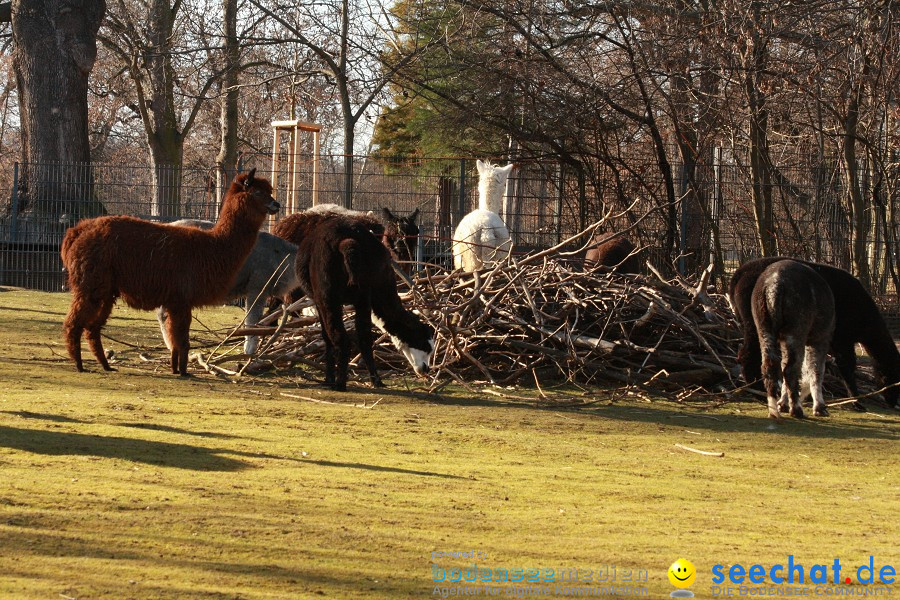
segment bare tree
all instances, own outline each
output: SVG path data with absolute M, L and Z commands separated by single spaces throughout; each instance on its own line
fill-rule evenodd
M 399 34 L 392 27 L 392 21 L 385 8 L 377 3 L 356 5 L 344 0 L 306 7 L 274 5 L 268 6 L 257 0 L 249 1 L 288 33 L 287 41 L 305 46 L 316 56 L 320 66 L 314 71 L 333 85 L 343 119 L 344 182 L 343 205 L 351 208 L 353 198 L 355 141 L 358 123 L 368 112 L 373 103 L 382 98 L 394 72 L 424 50 L 418 46 L 396 64 L 383 68 L 380 59 L 381 49 L 387 44 L 397 46 Z
M 105 3 L 101 0 L 20 0 L 12 4 L 11 17 L 14 48 L 13 52 L 20 111 L 23 171 L 20 186 L 22 193 L 20 207 L 55 215 L 65 212 L 72 215 L 98 212 L 101 208 L 92 204 L 92 176 L 87 166 L 90 161 L 87 95 L 88 80 L 96 57 L 96 35 L 105 10 Z

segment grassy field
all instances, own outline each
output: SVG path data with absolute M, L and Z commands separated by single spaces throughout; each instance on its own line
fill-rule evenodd
M 874 557 L 874 565 L 900 567 L 899 412 L 880 408 L 861 414 L 836 409 L 830 418 L 772 424 L 762 403 L 734 402 L 712 409 L 712 397 L 683 405 L 664 399 L 628 399 L 607 389 L 572 397 L 591 404 L 580 407 L 471 394 L 457 387 L 430 395 L 416 379 L 391 377 L 388 390 L 370 390 L 356 383 L 348 394 L 334 394 L 291 374 L 250 377 L 236 383 L 202 373 L 186 379 L 171 376 L 163 362 L 141 360 L 141 352 L 157 360 L 164 355 L 153 315 L 118 306 L 106 330 L 108 347 L 116 351 L 119 372 L 100 373 L 85 344 L 86 373 L 76 373 L 62 346 L 61 327 L 70 296 L 7 290 L 0 299 L 0 598 L 402 598 L 437 597 L 433 574 L 477 563 L 479 569 L 593 570 L 616 566 L 617 585 L 646 588 L 649 597 L 669 597 L 668 566 L 680 556 L 692 561 L 699 573 L 692 588 L 699 597 L 711 597 L 713 565 L 786 564 L 789 555 L 807 568 L 840 560 L 843 578 Z M 201 311 L 199 321 L 213 329 L 240 318 L 236 308 Z M 433 552 L 479 552 L 478 558 L 434 558 Z M 646 571 L 647 581 L 626 584 L 623 570 Z M 529 584 L 495 584 L 501 598 Z M 680 450 L 675 444 L 725 454 L 720 458 Z M 505 391 L 508 396 L 531 397 L 530 390 Z

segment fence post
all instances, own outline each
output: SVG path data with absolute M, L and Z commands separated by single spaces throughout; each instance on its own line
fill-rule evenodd
M 416 237 L 416 258 L 415 273 L 421 273 L 424 269 L 423 264 L 425 261 L 425 239 L 421 234 Z
M 680 225 L 679 246 L 678 271 L 683 277 L 686 273 L 686 265 L 685 258 L 687 242 L 687 219 L 688 215 L 687 204 L 687 165 L 683 160 L 679 172 L 680 181 L 679 179 L 680 211 Z
M 555 214 L 556 224 L 556 243 L 559 244 L 562 240 L 562 214 L 564 194 L 565 170 L 565 162 L 561 160 L 559 161 L 558 176 L 558 192 L 556 200 Z
M 19 167 L 19 163 L 15 161 L 11 203 L 12 203 L 11 225 L 10 234 L 11 242 L 15 243 L 17 240 L 17 224 L 19 210 L 18 203 L 18 187 Z
M 586 187 L 586 176 L 584 170 L 583 164 L 579 163 L 578 174 L 578 186 L 579 208 L 579 231 L 583 231 L 587 225 Z
M 458 207 L 456 219 L 454 221 L 454 227 L 457 225 L 466 211 L 465 201 L 466 201 L 466 158 L 460 158 L 459 185 L 459 190 Z

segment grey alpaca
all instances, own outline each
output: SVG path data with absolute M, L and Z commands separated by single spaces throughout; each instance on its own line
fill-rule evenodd
M 792 260 L 782 260 L 769 265 L 761 274 L 752 292 L 752 315 L 757 329 L 762 356 L 761 368 L 768 399 L 769 416 L 778 419 L 781 411 L 790 410 L 791 415 L 798 418 L 804 417 L 801 402 L 808 393 L 812 395 L 815 416 L 828 416 L 822 388 L 826 357 L 835 327 L 834 295 L 825 280 L 808 266 Z
M 246 298 L 246 313 L 245 323 L 249 326 L 256 325 L 261 318 L 269 297 L 283 298 L 299 286 L 295 270 L 297 246 L 269 233 L 259 232 L 256 244 L 237 275 L 228 293 L 228 300 Z M 215 224 L 210 221 L 191 219 L 182 219 L 168 224 L 172 226 L 184 226 L 210 229 Z M 159 307 L 156 312 L 165 345 L 170 349 L 170 341 L 167 336 L 165 323 L 168 315 L 163 307 Z M 256 353 L 259 342 L 259 336 L 249 335 L 245 337 L 244 352 L 250 356 Z

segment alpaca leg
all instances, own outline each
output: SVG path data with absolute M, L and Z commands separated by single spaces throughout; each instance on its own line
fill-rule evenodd
M 781 365 L 782 359 L 780 346 L 776 338 L 770 334 L 759 333 L 759 346 L 761 350 L 761 369 L 763 382 L 767 395 L 769 416 L 776 419 L 780 418 L 778 404 L 779 384 L 782 374 Z M 781 387 L 783 393 L 784 387 L 783 383 Z
M 64 332 L 68 353 L 75 363 L 78 372 L 84 372 L 81 348 L 81 338 L 85 329 L 90 327 L 96 320 L 100 312 L 101 306 L 99 302 L 90 298 L 83 297 L 77 288 L 73 288 L 73 299 L 70 309 L 64 322 Z
M 189 332 L 191 320 L 191 314 L 190 309 L 167 307 L 168 317 L 168 332 L 170 340 L 172 344 L 171 355 L 171 366 L 173 374 L 178 374 L 183 376 L 187 376 L 187 365 L 189 349 Z
M 323 327 L 323 333 L 326 337 L 326 360 L 326 384 L 330 378 L 333 382 L 332 388 L 338 391 L 346 391 L 346 386 L 348 375 L 349 351 L 349 341 L 346 330 L 343 324 L 343 313 L 341 304 L 317 307 Z M 334 355 L 335 347 L 337 351 L 336 362 Z M 329 353 L 329 342 L 331 346 Z
M 262 318 L 262 314 L 265 308 L 265 303 L 262 299 L 258 299 L 248 308 L 245 320 L 245 324 L 251 327 L 257 325 Z M 251 355 L 255 355 L 257 351 L 259 343 L 259 336 L 253 335 L 245 336 L 244 349 L 245 354 Z
M 316 311 L 318 316 L 325 348 L 323 357 L 325 365 L 324 374 L 324 384 L 333 388 L 335 381 L 335 366 L 334 347 L 331 336 L 326 327 L 326 323 L 323 317 L 324 311 L 316 307 Z
M 88 332 L 87 338 L 91 349 L 97 360 L 105 371 L 116 371 L 109 364 L 101 340 L 101 329 L 108 319 L 113 307 L 113 300 L 105 300 L 100 303 L 98 312 L 93 320 L 86 328 Z
M 762 355 L 758 335 L 754 327 L 745 327 L 743 343 L 737 355 L 737 359 L 741 367 L 744 380 L 747 384 L 752 384 L 760 379 L 762 375 L 761 369 Z
M 855 373 L 857 364 L 857 360 L 855 350 L 855 342 L 841 338 L 835 336 L 831 345 L 836 364 L 842 376 L 848 395 L 853 396 L 859 396 L 859 390 L 856 381 Z M 850 405 L 851 408 L 858 411 L 865 411 L 864 407 L 858 400 Z
M 806 353 L 804 363 L 804 379 L 808 381 L 809 390 L 813 401 L 813 414 L 816 416 L 830 416 L 824 400 L 823 389 L 826 350 L 823 348 L 818 348 L 810 346 L 806 348 Z
M 75 363 L 77 372 L 84 372 L 81 350 L 81 339 L 84 328 L 83 318 L 80 313 L 83 310 L 77 298 L 74 299 L 64 323 L 64 334 L 69 355 Z
M 790 414 L 796 418 L 803 418 L 804 416 L 800 400 L 800 379 L 803 367 L 804 355 L 805 355 L 804 346 L 798 343 L 796 339 L 791 337 L 786 337 L 784 345 L 784 353 L 782 369 L 783 375 L 783 384 L 784 389 L 782 395 L 784 397 L 785 392 L 789 395 L 790 403 Z
M 164 307 L 159 307 L 157 310 L 157 319 L 160 327 L 160 331 L 166 348 L 170 351 L 172 350 L 172 344 L 168 334 L 168 313 Z
M 371 302 L 367 298 L 357 302 L 354 307 L 356 312 L 355 319 L 355 325 L 360 353 L 368 369 L 371 383 L 375 387 L 386 387 L 378 374 L 373 355 L 372 316 Z

